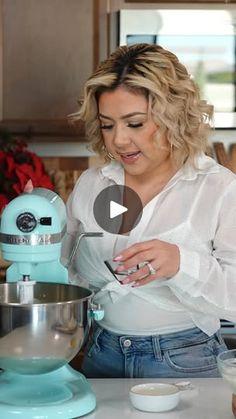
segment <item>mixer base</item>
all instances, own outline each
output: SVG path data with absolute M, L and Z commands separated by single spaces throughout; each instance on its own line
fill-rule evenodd
M 5 419 L 14 419 L 18 418 L 27 419 L 74 419 L 84 415 L 95 409 L 96 405 L 96 399 L 87 381 L 83 375 L 77 371 L 66 365 L 55 371 L 49 373 L 37 375 L 23 375 L 8 371 L 5 371 L 0 374 L 0 407 L 1 417 Z

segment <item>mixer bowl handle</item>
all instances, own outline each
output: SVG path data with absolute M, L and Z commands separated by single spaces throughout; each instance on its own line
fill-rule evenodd
M 99 321 L 103 319 L 104 315 L 104 310 L 102 309 L 100 304 L 96 304 L 92 303 L 90 307 L 89 314 L 90 318 L 93 320 Z

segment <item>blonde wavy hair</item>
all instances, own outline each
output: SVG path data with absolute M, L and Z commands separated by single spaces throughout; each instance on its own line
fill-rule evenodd
M 206 151 L 207 143 L 210 132 L 210 122 L 213 115 L 213 106 L 200 99 L 200 93 L 198 87 L 184 66 L 174 54 L 158 45 L 148 44 L 136 44 L 129 46 L 121 46 L 110 55 L 108 59 L 104 60 L 84 85 L 84 92 L 81 106 L 78 112 L 74 113 L 71 117 L 74 122 L 79 119 L 84 121 L 86 133 L 91 142 L 92 149 L 100 155 L 106 155 L 98 117 L 98 102 L 100 95 L 104 92 L 113 90 L 121 86 L 134 93 L 146 95 L 153 119 L 159 126 L 157 137 L 165 135 L 169 143 L 173 158 L 177 165 L 183 164 L 187 159 L 194 165 L 194 158 L 198 153 Z

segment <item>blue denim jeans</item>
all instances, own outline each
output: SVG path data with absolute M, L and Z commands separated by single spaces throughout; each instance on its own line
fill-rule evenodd
M 82 364 L 82 371 L 87 378 L 120 378 L 124 377 L 131 378 L 165 378 L 218 377 L 219 373 L 217 367 L 217 355 L 227 349 L 219 331 L 210 337 L 197 328 L 189 329 L 184 331 L 168 334 L 149 336 L 130 336 L 114 334 L 97 326 L 89 341 L 85 351 L 85 355 Z

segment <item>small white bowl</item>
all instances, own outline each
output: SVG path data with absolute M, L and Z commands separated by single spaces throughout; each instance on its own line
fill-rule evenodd
M 153 412 L 161 412 L 168 411 L 174 409 L 178 405 L 180 397 L 180 391 L 176 385 L 165 383 L 148 383 L 136 385 L 131 388 L 129 393 L 131 402 L 135 408 L 142 411 Z

